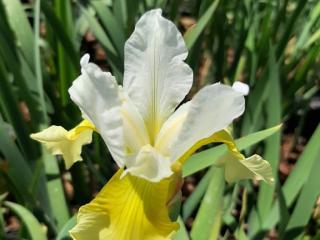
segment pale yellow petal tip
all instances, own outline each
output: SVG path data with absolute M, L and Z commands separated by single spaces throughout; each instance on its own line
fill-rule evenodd
M 69 169 L 75 162 L 82 161 L 81 152 L 83 145 L 88 144 L 92 141 L 92 125 L 89 124 L 83 121 L 83 122 L 73 129 L 69 131 L 60 126 L 50 126 L 49 128 L 45 129 L 40 132 L 31 134 L 30 137 L 35 140 L 43 144 L 50 153 L 54 155 L 62 155 L 65 163 L 66 169 Z
M 38 133 L 33 133 L 29 135 L 30 138 L 36 141 L 38 141 L 37 134 Z
M 233 156 L 235 155 L 227 154 L 224 159 L 225 169 L 225 177 L 228 182 L 233 182 L 244 179 L 251 179 L 262 180 L 270 185 L 274 185 L 274 179 L 271 167 L 269 163 L 261 158 L 259 155 L 254 155 L 248 158 L 240 160 Z
M 255 176 L 256 179 L 265 181 L 267 184 L 272 185 L 275 183 L 274 178 L 271 166 L 268 161 L 265 160 L 260 156 L 256 154 L 246 159 L 246 161 L 252 161 L 253 167 L 250 166 L 251 169 L 250 170 L 254 172 Z M 248 163 L 247 166 L 249 169 Z

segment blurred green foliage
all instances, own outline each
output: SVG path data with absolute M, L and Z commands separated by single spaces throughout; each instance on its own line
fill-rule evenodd
M 9 209 L 20 219 L 22 227 L 17 236 L 33 240 L 48 239 L 67 239 L 67 232 L 76 220 L 72 216 L 73 208 L 89 201 L 94 193 L 112 176 L 115 166 L 101 139 L 95 136 L 92 144 L 83 150 L 84 163 L 75 164 L 69 174 L 64 169 L 61 159 L 57 160 L 29 138 L 29 134 L 53 124 L 71 128 L 81 120 L 80 112 L 70 100 L 67 91 L 73 81 L 79 73 L 79 59 L 84 52 L 91 51 L 84 40 L 88 32 L 93 34 L 106 54 L 106 64 L 118 80 L 122 82 L 124 56 L 123 49 L 125 41 L 131 33 L 139 16 L 149 9 L 162 8 L 166 16 L 177 24 L 183 33 L 189 50 L 188 62 L 194 71 L 195 83 L 191 94 L 197 92 L 203 85 L 219 81 L 230 84 L 237 80 L 243 81 L 250 85 L 250 93 L 247 99 L 246 112 L 233 126 L 235 135 L 239 137 L 249 135 L 238 140 L 239 147 L 248 152 L 259 151 L 273 166 L 276 182 L 275 187 L 243 181 L 235 184 L 225 184 L 220 170 L 210 165 L 226 151 L 221 146 L 210 148 L 191 157 L 184 168 L 184 176 L 201 171 L 203 176 L 195 189 L 182 206 L 180 225 L 192 215 L 195 220 L 189 232 L 192 239 L 228 239 L 232 234 L 238 239 L 261 239 L 273 229 L 277 230 L 278 239 L 320 239 L 319 216 L 313 216 L 313 209 L 320 193 L 318 175 L 320 171 L 319 158 L 320 125 L 316 128 L 290 175 L 284 183 L 279 180 L 278 169 L 280 158 L 282 133 L 271 127 L 294 118 L 297 126 L 294 130 L 296 144 L 306 121 L 311 99 L 319 91 L 320 35 L 320 2 L 316 0 L 219 0 L 74 0 L 36 0 L 32 1 L 0 0 L 0 192 L 10 192 L 8 197 L 0 196 L 0 239 L 6 238 L 4 210 Z M 188 239 L 188 232 L 183 225 L 175 239 Z M 239 195 L 241 200 L 240 216 L 232 214 L 239 207 Z M 71 181 L 74 193 L 72 198 L 68 187 Z M 189 29 L 188 22 L 196 24 Z M 9 198 L 16 203 L 10 202 L 4 198 Z

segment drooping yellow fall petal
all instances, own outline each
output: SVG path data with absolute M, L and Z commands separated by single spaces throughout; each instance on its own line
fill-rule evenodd
M 82 160 L 81 154 L 81 150 L 83 145 L 91 143 L 92 139 L 92 133 L 95 128 L 88 120 L 84 120 L 74 128 L 69 131 L 60 126 L 52 126 L 40 132 L 30 135 L 31 138 L 44 144 L 44 145 L 52 154 L 57 155 L 62 155 L 65 162 L 66 168 L 68 169 L 76 162 Z
M 120 169 L 90 203 L 85 205 L 80 208 L 77 218 L 77 224 L 70 232 L 71 236 L 76 240 L 106 240 L 136 240 L 160 240 L 171 239 L 171 236 L 176 232 L 179 227 L 177 223 L 171 221 L 168 214 L 168 204 L 175 194 L 181 180 L 181 176 L 176 174 L 157 183 L 153 183 L 138 177 L 128 174 L 121 179 L 120 177 L 124 169 Z
M 216 163 L 219 166 L 224 166 L 225 170 L 225 177 L 228 182 L 232 182 L 237 180 L 253 178 L 251 179 L 262 180 L 269 184 L 273 184 L 274 180 L 271 167 L 269 163 L 261 158 L 259 155 L 254 155 L 248 158 L 241 154 L 236 145 L 230 133 L 226 130 L 222 130 L 215 133 L 211 136 L 207 138 L 203 139 L 199 141 L 190 148 L 179 160 L 174 166 L 183 164 L 195 151 L 201 147 L 210 143 L 216 143 L 220 142 L 226 144 L 228 148 L 229 153 L 222 157 L 220 161 Z

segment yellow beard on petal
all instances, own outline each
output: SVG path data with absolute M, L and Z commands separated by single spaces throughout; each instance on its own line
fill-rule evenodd
M 140 178 L 127 174 L 124 178 L 120 179 L 123 169 L 120 169 L 90 203 L 83 206 L 79 209 L 77 224 L 70 232 L 71 236 L 76 240 L 85 240 L 89 239 L 96 240 L 102 240 L 106 239 L 111 240 L 141 240 L 158 240 L 171 239 L 171 236 L 176 232 L 179 227 L 177 223 L 170 221 L 169 214 L 168 205 L 170 201 L 174 196 L 181 186 L 181 174 L 176 174 L 157 183 L 150 182 Z

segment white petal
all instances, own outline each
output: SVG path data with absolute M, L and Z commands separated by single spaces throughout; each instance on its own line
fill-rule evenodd
M 80 61 L 80 65 L 83 69 L 84 68 L 88 65 L 90 59 L 90 55 L 86 53 L 87 54 L 83 55 Z
M 72 86 L 69 89 L 70 98 L 75 102 L 86 117 L 93 123 L 100 134 L 103 138 L 117 164 L 121 167 L 123 166 L 124 147 L 123 132 L 123 125 L 121 111 L 121 102 L 119 96 L 119 88 L 114 78 L 110 73 L 104 72 L 96 65 L 92 63 L 88 63 L 88 57 L 86 54 L 81 60 L 82 69 L 81 70 L 82 74 L 74 81 Z
M 160 154 L 157 150 L 150 145 L 146 145 L 140 149 L 139 153 L 126 160 L 126 166 L 127 168 L 122 175 L 122 177 L 128 173 L 132 174 L 134 176 L 140 177 L 152 182 L 158 182 L 163 179 L 172 175 L 171 164 L 168 158 L 166 158 Z
M 234 90 L 239 92 L 240 93 L 241 93 L 245 96 L 249 94 L 249 86 L 245 83 L 238 81 L 237 81 L 233 83 L 232 87 Z
M 186 118 L 190 105 L 190 101 L 180 106 L 169 118 L 163 125 L 158 135 L 155 143 L 155 147 L 161 154 L 166 156 L 170 156 L 170 151 L 172 146 L 175 142 Z
M 191 101 L 188 113 L 175 144 L 172 148 L 173 153 L 174 152 L 172 161 L 176 160 L 180 157 L 197 142 L 212 135 L 214 133 L 227 127 L 234 119 L 238 117 L 244 112 L 245 104 L 244 97 L 229 86 L 217 83 L 210 86 L 205 87 L 199 91 Z
M 146 123 L 147 128 L 151 137 L 151 141 L 155 141 L 155 137 L 164 121 L 169 117 L 191 88 L 193 79 L 193 74 L 191 69 L 184 61 L 187 56 L 187 50 L 182 36 L 174 24 L 161 16 L 161 9 L 146 12 L 137 23 L 134 32 L 127 41 L 125 45 L 125 61 L 124 84 L 124 89 L 128 92 L 129 96 L 137 107 Z
M 140 114 L 131 100 L 124 92 L 122 92 L 123 96 L 123 102 L 121 110 L 123 118 L 124 132 L 126 151 L 128 154 L 135 153 L 139 152 L 141 147 L 150 143 L 148 133 L 143 120 Z

